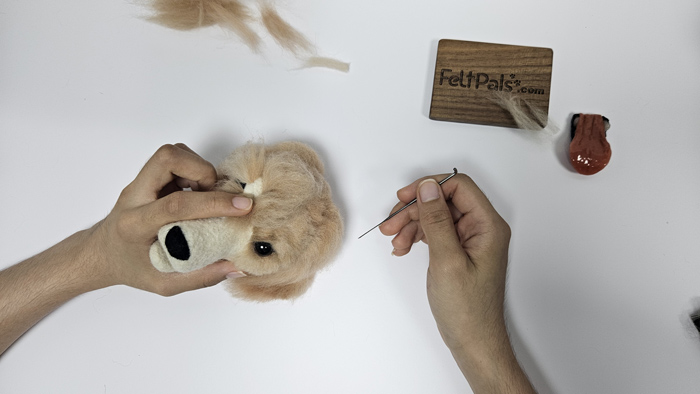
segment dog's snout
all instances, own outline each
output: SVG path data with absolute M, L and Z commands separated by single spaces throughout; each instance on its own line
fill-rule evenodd
M 173 226 L 168 232 L 165 239 L 165 245 L 167 249 L 169 254 L 176 259 L 181 260 L 188 260 L 190 257 L 190 250 L 186 239 L 183 233 L 181 228 L 178 226 Z

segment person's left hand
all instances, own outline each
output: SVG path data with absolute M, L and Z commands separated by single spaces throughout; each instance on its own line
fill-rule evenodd
M 123 190 L 113 210 L 105 219 L 86 231 L 87 242 L 85 263 L 88 264 L 95 282 L 94 288 L 122 284 L 167 296 L 214 285 L 229 277 L 243 276 L 235 267 L 234 262 L 219 261 L 199 270 L 188 273 L 161 273 L 150 264 L 149 250 L 156 237 L 158 230 L 164 225 L 178 221 L 203 218 L 246 215 L 252 209 L 252 199 L 219 191 L 211 191 L 217 181 L 215 167 L 183 144 L 164 145 L 152 156 L 132 183 Z M 193 191 L 182 191 L 188 187 Z

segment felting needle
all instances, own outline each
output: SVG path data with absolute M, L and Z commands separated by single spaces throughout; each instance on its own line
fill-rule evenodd
M 390 215 L 385 219 L 381 222 L 357 238 L 359 239 L 361 238 L 376 228 L 413 204 L 417 202 L 417 198 L 415 198 L 400 209 Z M 451 178 L 455 176 L 458 172 L 457 168 L 453 168 L 453 173 L 449 175 L 437 183 L 441 185 Z

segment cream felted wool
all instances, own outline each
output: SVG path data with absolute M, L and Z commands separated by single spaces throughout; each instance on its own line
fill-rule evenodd
M 295 298 L 304 293 L 312 283 L 317 272 L 331 262 L 340 247 L 343 230 L 341 217 L 332 200 L 330 187 L 323 176 L 324 168 L 316 152 L 306 145 L 296 142 L 285 142 L 276 145 L 248 144 L 234 151 L 217 169 L 220 179 L 216 189 L 251 197 L 254 201 L 252 211 L 246 216 L 185 221 L 168 224 L 159 230 L 157 241 L 151 247 L 150 256 L 153 266 L 164 272 L 190 272 L 220 260 L 231 261 L 248 276 L 229 280 L 229 288 L 236 297 L 260 301 Z
M 157 269 L 163 272 L 188 272 L 197 270 L 217 261 L 226 259 L 240 252 L 242 248 L 246 246 L 244 242 L 235 243 L 230 241 L 245 239 L 246 232 L 250 236 L 250 230 L 240 229 L 237 236 L 235 229 L 223 218 L 213 218 L 209 219 L 195 220 L 174 223 L 164 226 L 159 230 L 158 237 L 159 242 L 153 244 L 150 251 L 150 257 L 153 264 Z

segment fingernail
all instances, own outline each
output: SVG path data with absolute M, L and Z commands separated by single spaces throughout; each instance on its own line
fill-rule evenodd
M 252 199 L 245 197 L 238 196 L 233 198 L 232 202 L 234 207 L 241 210 L 248 210 L 252 205 Z
M 247 276 L 246 274 L 240 271 L 234 271 L 226 275 L 227 280 L 228 279 L 232 279 L 239 278 Z
M 391 253 L 392 256 L 396 256 L 395 251 L 396 253 L 396 249 L 393 249 Z
M 432 179 L 427 179 L 419 184 L 419 193 L 421 202 L 429 202 L 435 200 L 439 198 L 439 194 L 438 185 L 436 181 Z

